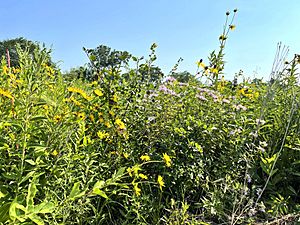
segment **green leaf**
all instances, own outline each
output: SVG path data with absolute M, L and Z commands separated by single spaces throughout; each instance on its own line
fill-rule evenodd
M 300 172 L 292 172 L 293 175 L 298 176 L 300 177 Z
M 27 216 L 29 217 L 27 218 L 29 218 L 35 223 L 38 225 L 44 225 L 44 224 L 43 220 L 37 215 L 35 214 L 31 214 Z
M 74 184 L 69 197 L 71 200 L 76 200 L 74 199 L 82 197 L 85 193 L 85 191 L 80 192 L 79 186 L 80 188 L 80 182 L 77 182 Z
M 34 207 L 34 212 L 37 213 L 41 213 L 46 214 L 44 213 L 49 213 L 53 212 L 55 208 L 55 204 L 51 202 L 47 202 L 45 201 L 40 204 Z
M 117 172 L 113 174 L 112 179 L 114 181 L 116 181 L 120 179 L 124 174 L 126 168 L 125 167 L 121 167 Z
M 31 121 L 40 120 L 47 120 L 47 117 L 43 116 L 34 116 L 36 117 L 32 117 L 31 120 Z
M 26 159 L 25 161 L 31 165 L 33 165 L 33 166 L 37 164 L 31 159 Z
M 5 204 L 0 207 L 0 222 L 5 223 L 9 218 L 9 214 L 10 204 L 12 203 L 7 203 Z
M 0 191 L 0 198 L 7 196 L 6 195 Z
M 108 199 L 108 196 L 105 194 L 106 193 L 98 188 L 94 188 L 93 191 L 93 193 L 98 195 L 106 199 Z
M 95 61 L 96 60 L 96 56 L 94 55 L 90 55 L 90 57 L 89 57 L 91 61 Z
M 105 185 L 105 181 L 101 180 L 102 181 L 97 181 L 94 186 L 93 189 L 98 188 L 98 189 L 102 189 Z
M 20 213 L 17 212 L 17 209 L 19 209 L 26 213 L 27 212 L 26 208 L 22 205 L 21 205 L 15 201 L 13 201 L 10 206 L 9 209 L 9 216 L 11 220 L 15 221 L 17 218 L 20 222 L 24 222 L 25 220 L 24 218 L 20 217 L 19 216 Z
M 33 207 L 34 205 L 34 200 L 33 200 L 36 194 L 37 190 L 35 183 L 34 184 L 33 182 L 29 184 L 27 197 L 26 200 L 27 208 L 29 209 Z
M 201 153 L 203 153 L 203 149 L 202 148 L 199 144 L 195 142 L 195 146 L 197 150 Z
M 24 182 L 34 175 L 35 171 L 33 171 L 29 172 L 25 177 L 23 177 L 19 184 L 23 183 Z

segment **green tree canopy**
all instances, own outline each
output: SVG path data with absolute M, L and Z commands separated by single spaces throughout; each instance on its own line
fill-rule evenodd
M 9 50 L 10 60 L 10 64 L 12 67 L 16 67 L 19 66 L 19 59 L 17 51 L 17 45 L 19 45 L 24 51 L 27 47 L 30 54 L 33 55 L 35 49 L 40 49 L 40 46 L 38 42 L 34 42 L 26 39 L 22 37 L 18 37 L 20 38 L 10 39 L 4 40 L 0 42 L 0 56 L 1 58 L 4 57 L 6 58 L 6 52 L 7 48 Z

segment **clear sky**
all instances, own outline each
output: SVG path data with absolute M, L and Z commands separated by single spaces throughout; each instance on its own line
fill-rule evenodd
M 184 60 L 179 67 L 180 71 L 188 70 L 193 73 L 197 70 L 195 62 L 201 58 L 206 59 L 211 51 L 218 48 L 218 38 L 222 31 L 226 11 L 235 9 L 239 10 L 235 20 L 236 28 L 230 35 L 226 46 L 225 57 L 227 63 L 225 68 L 226 78 L 230 78 L 242 68 L 246 76 L 253 77 L 256 70 L 256 77 L 269 77 L 270 72 L 278 41 L 290 47 L 290 59 L 294 53 L 300 53 L 300 0 L 150 0 L 21 0 L 0 0 L 1 4 L 0 9 L 0 41 L 21 36 L 31 40 L 43 42 L 49 47 L 53 48 L 53 58 L 55 62 L 61 61 L 60 66 L 63 71 L 87 63 L 87 59 L 81 47 L 94 48 L 101 44 L 107 45 L 114 49 L 121 50 L 126 50 L 137 56 L 148 56 L 152 42 L 158 43 L 157 55 L 158 59 L 156 64 L 162 68 L 164 72 L 169 72 L 181 56 Z

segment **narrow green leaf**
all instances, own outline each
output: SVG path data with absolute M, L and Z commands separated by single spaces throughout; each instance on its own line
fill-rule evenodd
M 47 117 L 43 116 L 34 116 L 36 117 L 32 117 L 31 120 L 31 121 L 42 120 L 47 120 Z
M 38 225 L 44 225 L 44 223 L 42 219 L 37 215 L 35 214 L 29 214 L 28 217 L 29 218 L 35 223 Z
M 16 221 L 16 219 L 20 221 L 20 222 L 24 222 L 25 220 L 24 218 L 20 217 L 19 218 L 19 213 L 17 213 L 17 209 L 21 209 L 22 211 L 26 213 L 26 208 L 22 205 L 21 205 L 15 201 L 13 201 L 10 206 L 9 209 L 9 216 L 11 220 Z
M 0 191 L 0 198 L 5 197 L 5 194 Z
M 80 192 L 79 186 L 80 188 L 80 182 L 77 182 L 74 184 L 69 197 L 71 200 L 76 200 L 74 199 L 82 197 L 85 193 L 85 191 Z
M 97 181 L 94 186 L 93 188 L 96 189 L 94 188 L 102 189 L 105 185 L 105 181 L 101 180 L 102 181 Z
M 33 165 L 33 166 L 37 164 L 31 159 L 26 159 L 25 161 L 31 165 Z
M 26 200 L 27 208 L 33 207 L 34 205 L 34 200 L 33 200 L 36 194 L 37 190 L 35 183 L 33 183 L 33 182 L 29 184 L 27 197 Z
M 7 203 L 5 204 L 0 207 L 0 222 L 5 223 L 9 218 L 9 214 L 10 204 L 12 203 Z
M 106 193 L 98 188 L 94 188 L 93 191 L 93 193 L 98 195 L 106 199 L 108 199 L 108 196 L 105 194 Z
M 49 213 L 53 212 L 55 208 L 55 204 L 51 202 L 44 202 L 46 201 L 43 202 L 40 204 L 34 207 L 34 208 L 33 212 L 37 214 L 37 213 L 41 213 L 46 214 L 44 213 Z
M 29 172 L 25 177 L 23 177 L 19 184 L 23 183 L 24 182 L 34 175 L 35 171 L 33 171 Z

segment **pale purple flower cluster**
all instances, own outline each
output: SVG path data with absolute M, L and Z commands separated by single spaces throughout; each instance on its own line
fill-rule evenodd
M 213 98 L 215 102 L 218 100 L 218 93 L 214 91 L 207 88 L 197 88 L 201 93 L 205 93 Z
M 225 103 L 229 104 L 230 102 L 231 101 L 227 99 L 223 99 L 222 102 Z
M 200 100 L 207 101 L 207 99 L 202 95 L 197 94 L 196 97 L 200 99 Z
M 176 78 L 175 78 L 171 76 L 170 76 L 166 78 L 166 82 L 172 82 L 176 81 Z
M 157 93 L 152 93 L 148 96 L 149 98 L 156 97 L 159 95 Z
M 238 105 L 233 105 L 234 108 L 238 110 L 242 110 L 246 111 L 247 109 L 248 108 L 240 104 Z
M 164 85 L 160 85 L 159 87 L 159 91 L 161 91 L 165 93 L 166 94 L 172 95 L 175 96 L 179 96 L 176 92 L 170 89 L 169 89 Z

